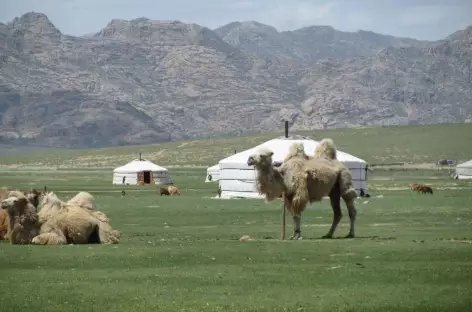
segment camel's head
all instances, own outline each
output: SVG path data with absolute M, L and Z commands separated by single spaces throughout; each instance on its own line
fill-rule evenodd
M 273 165 L 272 164 L 272 157 L 274 153 L 270 150 L 268 149 L 262 148 L 255 153 L 249 156 L 247 162 L 248 166 L 253 166 L 257 168 L 268 168 Z
M 25 193 L 24 194 L 28 200 L 32 203 L 35 208 L 37 208 L 39 204 L 41 199 L 45 194 L 44 192 L 37 191 L 36 189 L 32 189 L 28 191 L 23 192 Z
M 19 191 L 10 191 L 6 199 L 3 200 L 1 204 L 2 209 L 6 210 L 9 214 L 15 211 L 21 212 L 27 207 L 28 203 L 28 199 L 24 194 L 23 192 Z

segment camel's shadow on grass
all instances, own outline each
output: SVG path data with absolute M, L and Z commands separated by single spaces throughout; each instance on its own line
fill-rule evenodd
M 380 241 L 385 240 L 395 240 L 396 238 L 397 237 L 385 236 L 386 237 L 378 236 L 357 236 L 354 238 L 347 237 L 343 236 L 339 236 L 330 238 L 324 238 L 321 236 L 310 237 L 306 237 L 302 236 L 299 240 L 319 241 L 323 241 L 344 240 L 376 240 Z M 271 236 L 267 236 L 262 238 L 262 240 L 282 240 Z M 295 239 L 291 239 L 290 237 L 287 237 L 283 240 L 288 241 L 296 241 Z

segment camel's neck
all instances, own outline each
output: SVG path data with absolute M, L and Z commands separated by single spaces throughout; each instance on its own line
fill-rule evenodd
M 280 173 L 271 167 L 269 168 L 257 168 L 256 187 L 259 192 L 264 195 L 268 198 L 278 197 L 280 192 L 283 187 L 283 182 L 280 176 Z
M 256 170 L 258 174 L 257 175 L 257 179 L 260 181 L 267 181 L 269 182 L 275 179 L 276 174 L 276 170 L 272 167 L 268 167 L 270 168 L 257 168 Z

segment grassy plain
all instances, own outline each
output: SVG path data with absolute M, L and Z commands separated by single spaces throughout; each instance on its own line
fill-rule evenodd
M 341 129 L 293 132 L 319 140 L 325 137 L 333 138 L 339 149 L 363 159 L 372 164 L 389 164 L 396 163 L 419 164 L 432 164 L 443 158 L 458 161 L 469 160 L 472 156 L 472 124 L 436 124 L 434 125 L 382 127 L 368 127 L 349 129 Z M 283 133 L 272 133 L 241 137 L 236 137 L 184 142 L 175 142 L 137 146 L 130 146 L 84 150 L 68 150 L 44 149 L 39 151 L 29 150 L 0 153 L 0 166 L 26 166 L 70 168 L 114 168 L 140 156 L 138 152 L 142 152 L 143 157 L 166 167 L 193 166 L 207 166 L 215 164 L 221 159 L 233 154 L 235 150 L 239 152 L 276 137 L 283 135 Z
M 120 195 L 121 188 L 110 185 L 110 171 L 55 170 L 32 172 L 25 170 L 1 171 L 2 183 L 21 188 L 47 186 L 65 200 L 81 190 L 88 190 L 95 196 L 97 207 L 108 214 L 113 225 L 124 233 L 119 245 L 46 246 L 14 246 L 0 242 L 0 310 L 5 312 L 84 311 L 296 311 L 466 311 L 472 305 L 472 209 L 472 182 L 451 180 L 443 171 L 377 171 L 369 183 L 369 191 L 373 197 L 358 200 L 358 238 L 325 240 L 318 239 L 328 230 L 332 215 L 327 201 L 309 207 L 303 216 L 302 241 L 279 241 L 281 210 L 279 201 L 266 204 L 260 200 L 212 200 L 216 190 L 216 183 L 203 183 L 205 169 L 171 169 L 171 174 L 184 194 L 179 197 L 161 197 L 156 194 L 156 187 L 128 187 L 124 199 Z M 434 195 L 421 195 L 407 190 L 408 183 L 426 183 L 434 188 Z M 346 212 L 336 235 L 345 235 L 348 230 L 348 220 Z M 255 241 L 239 242 L 238 237 L 249 234 Z M 288 219 L 288 235 L 293 230 Z
M 158 144 L 149 146 L 70 151 L 52 150 L 20 154 L 7 152 L 0 155 L 1 184 L 21 188 L 41 188 L 45 185 L 65 200 L 84 189 L 96 197 L 96 206 L 110 217 L 113 226 L 124 233 L 119 245 L 59 246 L 13 246 L 0 241 L 0 311 L 5 312 L 178 311 L 468 311 L 472 305 L 472 181 L 451 180 L 446 170 L 427 170 L 405 167 L 400 170 L 375 168 L 369 176 L 368 190 L 372 197 L 357 200 L 358 216 L 356 239 L 319 239 L 330 227 L 332 215 L 328 200 L 309 206 L 302 218 L 302 241 L 280 241 L 281 202 L 265 203 L 261 200 L 215 200 L 217 183 L 204 183 L 205 168 L 177 168 L 181 166 L 210 165 L 234 150 L 243 150 L 278 135 L 274 134 L 239 138 Z M 374 163 L 383 164 L 402 162 L 418 165 L 435 162 L 440 158 L 467 160 L 472 157 L 472 125 L 433 125 L 417 127 L 371 128 L 317 132 L 315 138 L 332 137 L 341 149 Z M 111 185 L 111 167 L 127 162 L 140 151 L 147 158 L 168 167 L 175 183 L 183 193 L 180 197 L 161 197 L 156 193 L 157 187 L 126 186 L 126 197 L 119 196 L 122 188 Z M 416 194 L 407 189 L 409 183 L 425 183 L 433 187 L 434 195 Z M 336 234 L 342 237 L 349 230 L 346 211 Z M 255 241 L 239 242 L 241 235 L 250 235 Z M 293 230 L 288 219 L 288 235 Z

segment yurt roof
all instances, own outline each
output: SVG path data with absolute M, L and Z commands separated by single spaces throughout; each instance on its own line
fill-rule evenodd
M 313 157 L 315 149 L 318 144 L 318 142 L 307 137 L 296 135 L 286 138 L 284 136 L 272 139 L 252 148 L 230 156 L 218 162 L 223 165 L 233 163 L 246 163 L 249 156 L 262 147 L 267 148 L 274 152 L 273 161 L 277 162 L 282 161 L 288 153 L 290 145 L 296 142 L 303 142 L 305 153 Z M 365 161 L 359 158 L 344 152 L 337 150 L 337 159 L 343 162 L 350 162 L 365 163 Z
M 219 169 L 219 164 L 215 164 L 217 165 L 214 165 L 210 167 L 207 168 L 207 171 L 218 171 Z
M 119 173 L 134 173 L 144 171 L 151 171 L 156 172 L 163 171 L 167 171 L 167 169 L 163 167 L 157 165 L 148 160 L 144 159 L 138 160 L 140 159 L 136 159 L 120 167 L 115 168 L 112 172 Z
M 470 161 L 467 161 L 456 166 L 456 167 L 463 168 L 472 168 L 472 160 L 468 160 Z

